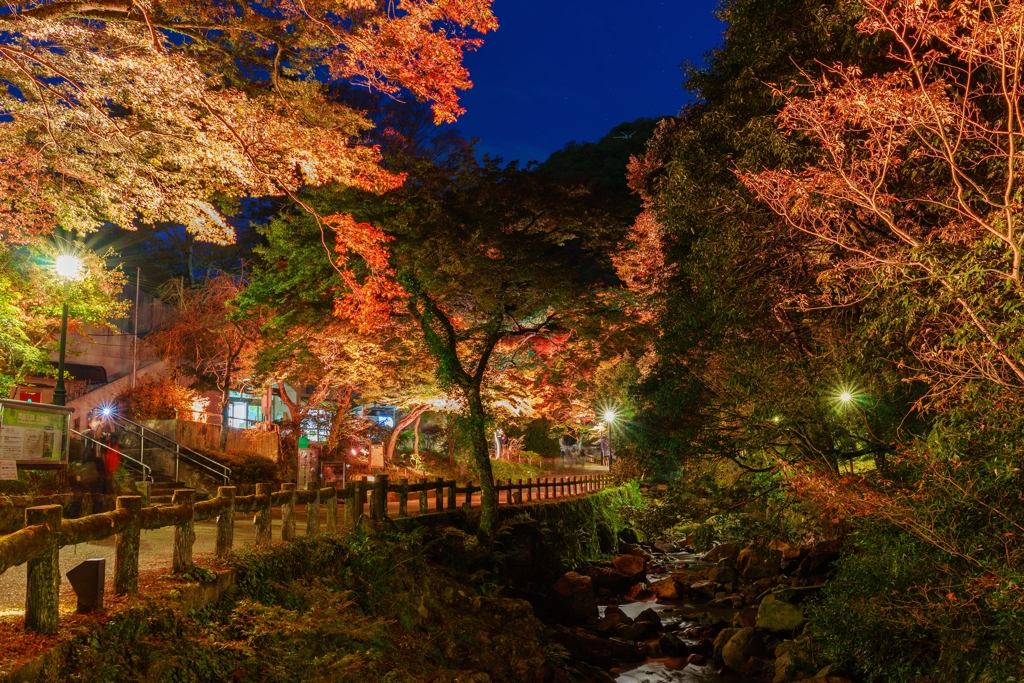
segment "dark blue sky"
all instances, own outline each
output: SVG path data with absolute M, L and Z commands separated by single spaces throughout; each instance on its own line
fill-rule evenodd
M 719 0 L 495 0 L 494 7 L 502 28 L 486 37 L 481 50 L 468 54 L 466 62 L 475 85 L 461 97 L 467 112 L 456 125 L 465 135 L 482 138 L 477 151 L 503 156 L 505 160 L 542 160 L 569 141 L 595 141 L 619 123 L 637 118 L 676 114 L 686 99 L 678 66 L 682 61 L 700 62 L 705 52 L 719 44 L 724 25 L 712 15 Z

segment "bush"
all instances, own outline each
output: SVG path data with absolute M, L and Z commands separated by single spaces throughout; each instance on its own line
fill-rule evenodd
M 206 410 L 209 400 L 196 391 L 180 385 L 167 377 L 157 380 L 143 380 L 119 395 L 115 400 L 120 414 L 136 420 L 175 419 L 177 411 Z
M 262 456 L 249 454 L 234 454 L 226 455 L 217 453 L 215 458 L 231 468 L 231 480 L 237 484 L 273 483 L 281 481 L 281 469 L 278 463 L 268 458 Z

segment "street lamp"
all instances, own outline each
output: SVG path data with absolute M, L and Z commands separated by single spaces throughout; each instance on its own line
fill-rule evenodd
M 611 409 L 607 409 L 604 413 L 604 421 L 607 426 L 608 452 L 609 454 L 609 469 L 611 468 L 613 461 L 612 438 L 612 426 L 618 416 L 615 411 Z
M 852 396 L 848 391 L 844 391 L 839 397 L 842 402 L 847 403 L 851 401 L 852 400 Z
M 77 256 L 64 254 L 57 257 L 55 265 L 55 271 L 58 277 L 64 281 L 61 333 L 59 351 L 59 360 L 58 375 L 52 401 L 54 405 L 66 405 L 66 392 L 64 382 L 68 310 L 68 294 L 70 281 L 82 279 L 82 262 Z

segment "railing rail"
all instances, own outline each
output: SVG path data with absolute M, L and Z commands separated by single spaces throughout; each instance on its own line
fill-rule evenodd
M 94 514 L 78 519 L 63 519 L 62 505 L 45 505 L 25 508 L 25 528 L 0 538 L 0 571 L 28 562 L 25 629 L 51 635 L 58 631 L 60 551 L 63 547 L 115 537 L 114 591 L 118 596 L 138 592 L 140 530 L 174 526 L 172 571 L 185 572 L 193 565 L 194 523 L 216 519 L 216 556 L 225 557 L 233 548 L 235 513 L 255 513 L 256 543 L 263 546 L 272 543 L 272 508 L 281 507 L 281 540 L 290 542 L 296 538 L 297 504 L 306 505 L 306 535 L 321 534 L 320 506 L 326 505 L 325 534 L 336 534 L 339 528 L 338 502 L 344 502 L 346 527 L 355 528 L 364 516 L 380 521 L 388 516 L 388 494 L 398 494 L 398 517 L 408 517 L 408 496 L 418 494 L 420 515 L 430 515 L 429 492 L 434 492 L 434 513 L 455 509 L 458 495 L 464 496 L 463 507 L 471 507 L 480 487 L 468 482 L 464 487 L 442 478 L 411 484 L 404 479 L 393 489 L 386 475 L 353 482 L 340 489 L 333 486 L 298 492 L 294 483 L 286 483 L 275 493 L 270 484 L 257 484 L 252 495 L 239 495 L 237 486 L 219 486 L 217 498 L 196 503 L 195 489 L 176 489 L 170 505 L 142 507 L 151 483 L 142 483 L 143 496 L 118 496 L 115 511 Z M 505 493 L 504 506 L 534 500 L 574 497 L 599 491 L 612 482 L 609 476 L 585 476 L 494 482 L 496 491 Z
M 100 445 L 118 454 L 122 460 L 131 468 L 140 473 L 144 481 L 153 481 L 152 468 L 141 461 L 130 456 L 117 449 L 103 443 L 74 429 L 70 429 L 72 433 L 85 441 L 90 442 L 95 445 Z
M 174 478 L 178 481 L 180 460 L 184 459 L 188 463 L 200 468 L 223 480 L 225 485 L 230 483 L 231 468 L 171 439 L 139 423 L 119 415 L 115 415 L 111 418 L 122 428 L 138 437 L 140 441 L 140 455 L 144 454 L 146 440 L 149 440 L 152 445 L 175 456 L 175 467 Z
M 214 426 L 223 426 L 223 415 L 219 413 L 215 413 L 208 411 L 184 409 L 179 409 L 175 408 L 175 418 L 193 422 L 197 422 L 198 420 L 191 419 L 187 416 L 197 414 L 209 417 L 217 418 L 220 422 L 205 422 Z M 236 421 L 243 422 L 247 425 L 246 429 L 253 429 L 259 431 L 280 431 L 280 425 L 266 420 L 255 420 L 247 418 L 231 417 L 229 415 L 228 422 Z M 256 425 L 250 428 L 248 425 Z

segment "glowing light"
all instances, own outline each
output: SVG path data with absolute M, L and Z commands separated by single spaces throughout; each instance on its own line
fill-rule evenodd
M 358 454 L 357 449 L 353 448 L 352 450 L 351 448 L 350 454 L 354 456 Z
M 105 406 L 101 408 L 101 414 L 106 417 L 111 415 L 113 413 L 113 409 L 109 406 Z
M 844 391 L 840 396 L 840 400 L 844 402 L 844 403 L 848 402 L 852 399 L 852 395 L 848 392 Z
M 607 410 L 604 414 L 604 420 L 609 424 L 614 422 L 617 417 L 616 413 L 612 410 Z
M 776 416 L 772 418 L 773 422 L 777 424 L 778 423 L 780 422 L 780 417 L 778 416 Z
M 55 264 L 55 271 L 59 277 L 70 280 L 76 280 L 82 278 L 82 263 L 80 259 L 73 255 L 61 255 L 57 257 Z

